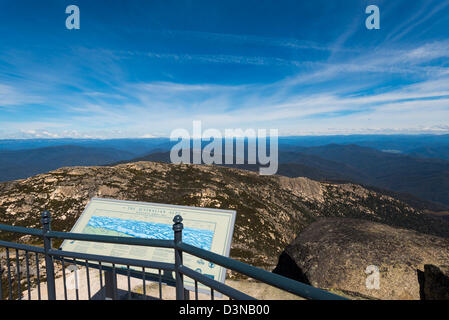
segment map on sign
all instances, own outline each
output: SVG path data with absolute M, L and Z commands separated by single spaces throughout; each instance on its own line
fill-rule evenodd
M 71 231 L 77 233 L 131 237 L 139 238 L 172 240 L 175 236 L 172 228 L 174 216 L 181 215 L 183 219 L 183 242 L 225 256 L 229 256 L 231 242 L 235 220 L 235 211 L 140 202 L 93 198 L 89 203 Z M 92 242 L 69 240 L 65 240 L 61 246 L 61 250 L 68 251 L 143 260 L 148 260 L 171 263 L 175 262 L 173 249 Z M 225 281 L 226 269 L 188 254 L 183 254 L 183 263 L 188 267 L 210 278 L 221 282 Z M 185 287 L 194 288 L 193 280 L 185 278 Z
M 89 220 L 87 225 L 83 231 L 84 233 L 99 234 L 105 234 L 123 236 L 129 236 L 138 238 L 157 239 L 162 239 L 166 240 L 173 239 L 173 233 L 172 226 L 166 224 L 132 220 L 128 219 L 112 218 L 104 216 L 92 216 Z M 187 243 L 201 248 L 209 251 L 211 248 L 214 232 L 214 230 L 188 228 L 184 228 L 183 233 L 183 241 Z

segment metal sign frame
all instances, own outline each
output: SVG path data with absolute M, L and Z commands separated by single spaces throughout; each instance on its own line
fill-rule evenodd
M 207 208 L 166 204 L 146 202 L 100 198 L 92 198 L 87 205 L 77 220 L 70 232 L 83 233 L 80 229 L 85 227 L 93 215 L 92 209 L 96 204 L 111 205 L 125 205 L 133 209 L 142 208 L 164 209 L 172 212 L 170 213 L 165 213 L 164 218 L 170 218 L 170 222 L 175 215 L 180 214 L 184 219 L 184 224 L 192 224 L 188 217 L 183 216 L 183 212 L 188 216 L 189 214 L 194 214 L 202 216 L 207 216 L 207 213 L 214 213 L 223 216 L 228 216 L 229 221 L 227 225 L 220 225 L 220 228 L 227 227 L 225 241 L 219 253 L 211 248 L 211 252 L 212 252 L 229 257 L 235 222 L 236 216 L 236 211 L 212 208 Z M 226 269 L 217 265 L 219 272 L 217 279 L 216 280 L 222 283 L 224 283 L 226 276 Z M 73 248 L 69 248 L 69 240 L 64 240 L 59 249 L 70 251 L 74 251 Z M 201 292 L 210 294 L 210 290 L 208 290 L 201 285 L 197 289 Z M 217 242 L 222 239 L 214 240 L 217 231 L 214 229 L 213 238 L 211 244 L 217 246 Z M 193 286 L 186 282 L 186 288 L 192 290 L 193 290 Z M 212 219 L 208 221 L 205 218 L 204 223 L 214 223 Z M 174 216 L 166 216 L 171 213 Z M 143 220 L 134 220 L 138 222 Z M 145 213 L 138 212 L 142 215 Z M 222 229 L 220 233 L 224 233 Z M 72 245 L 74 241 L 70 241 Z M 136 258 L 131 256 L 128 258 Z M 155 259 L 150 260 L 157 261 Z

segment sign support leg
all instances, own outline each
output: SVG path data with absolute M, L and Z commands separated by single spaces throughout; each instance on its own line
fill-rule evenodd
M 104 288 L 105 292 L 105 299 L 108 300 L 117 300 L 116 291 L 116 279 L 114 279 L 114 274 L 110 271 L 105 271 L 105 284 Z

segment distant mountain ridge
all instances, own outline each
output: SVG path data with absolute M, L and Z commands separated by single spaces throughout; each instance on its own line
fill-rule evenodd
M 279 164 L 278 174 L 293 177 L 302 176 L 321 181 L 350 182 L 391 191 L 404 200 L 411 200 L 414 196 L 413 204 L 421 208 L 427 208 L 433 211 L 443 211 L 449 209 L 449 161 L 444 159 L 449 149 L 445 147 L 449 140 L 449 136 L 359 136 L 301 137 L 280 137 L 279 142 Z M 93 139 L 13 140 L 0 140 L 0 167 L 0 181 L 24 178 L 64 166 L 89 165 L 104 165 L 140 161 L 149 161 L 170 162 L 169 151 L 174 142 L 166 138 L 157 138 L 153 139 L 125 139 L 97 140 Z M 260 170 L 258 165 L 234 165 L 233 167 L 255 171 Z M 341 142 L 341 144 L 316 145 L 327 141 Z M 33 146 L 58 144 L 55 146 L 33 149 Z M 18 146 L 32 148 L 23 150 L 11 150 Z M 398 152 L 382 152 L 381 147 L 385 150 L 394 150 L 398 147 Z M 59 145 L 70 142 L 76 143 L 76 145 Z M 423 205 L 418 205 L 419 198 L 424 201 Z M 376 149 L 363 145 L 377 145 Z M 353 141 L 362 145 L 351 144 Z
M 436 135 L 422 134 L 420 135 L 342 135 L 320 136 L 283 136 L 279 137 L 279 145 L 281 150 L 296 151 L 296 148 L 302 148 L 322 146 L 331 144 L 346 145 L 356 145 L 375 149 L 380 151 L 385 150 L 390 150 L 402 154 L 408 154 L 415 157 L 434 158 L 434 157 L 449 160 L 449 156 L 447 153 L 449 149 L 449 135 Z M 168 151 L 177 141 L 172 141 L 167 137 L 160 137 L 158 138 L 127 138 L 105 139 L 60 138 L 56 139 L 0 139 L 0 151 L 7 150 L 15 150 L 34 149 L 52 146 L 70 145 L 74 145 L 86 147 L 107 148 L 111 148 L 134 153 L 136 157 L 145 155 L 158 149 L 161 151 Z
M 46 172 L 67 166 L 84 166 L 109 164 L 120 160 L 133 158 L 135 154 L 111 148 L 92 148 L 68 145 L 63 146 L 55 146 L 35 149 L 23 150 L 14 150 L 0 151 L 0 181 L 14 180 L 28 177 L 37 174 Z
M 387 190 L 397 193 L 402 193 L 404 200 L 408 198 L 417 205 L 419 199 L 423 199 L 423 208 L 428 205 L 430 210 L 446 210 L 449 206 L 449 160 L 416 158 L 406 155 L 379 151 L 375 149 L 353 145 L 342 145 L 332 144 L 327 146 L 309 147 L 293 147 L 292 151 L 282 148 L 279 153 L 279 166 L 277 174 L 292 177 L 307 177 L 318 181 L 351 182 Z M 170 163 L 170 152 L 157 152 L 130 160 L 119 162 L 121 163 L 143 161 L 153 161 Z M 228 166 L 253 171 L 258 171 L 259 165 L 251 165 L 245 164 L 241 165 L 233 164 Z
M 128 152 L 134 154 L 135 158 L 137 156 L 146 154 L 153 150 L 160 148 L 169 149 L 171 144 L 169 138 L 140 138 L 106 139 L 95 139 L 63 138 L 59 138 L 55 139 L 0 139 L 0 151 L 11 151 L 37 149 L 49 147 L 53 147 L 69 145 L 90 148 L 110 148 Z
M 327 146 L 308 148 L 303 149 L 302 152 L 310 155 L 314 155 L 324 159 L 331 160 L 344 164 L 359 172 L 359 176 L 350 178 L 351 181 L 382 188 L 397 192 L 409 193 L 422 199 L 429 201 L 448 207 L 449 205 L 449 161 L 440 159 L 432 159 L 416 158 L 406 155 L 388 153 L 369 148 L 352 145 L 331 145 Z
M 420 158 L 432 158 L 449 160 L 449 144 L 447 145 L 435 147 L 422 147 L 410 150 L 409 153 L 410 156 Z

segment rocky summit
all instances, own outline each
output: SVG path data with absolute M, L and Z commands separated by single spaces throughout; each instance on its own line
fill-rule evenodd
M 349 294 L 380 299 L 430 299 L 449 298 L 447 294 L 448 286 L 448 274 L 445 265 L 449 265 L 449 239 L 420 233 L 414 231 L 391 227 L 384 224 L 357 219 L 337 218 L 322 218 L 308 226 L 286 249 L 275 272 L 293 277 L 297 278 L 314 286 L 336 290 Z M 377 287 L 374 282 L 375 271 L 379 275 Z
M 230 209 L 237 210 L 237 216 L 230 257 L 270 270 L 274 268 L 281 253 L 307 226 L 321 217 L 341 217 L 360 218 L 438 236 L 449 235 L 449 224 L 428 217 L 421 212 L 392 197 L 352 184 L 338 184 L 317 182 L 306 178 L 289 178 L 278 176 L 260 176 L 256 173 L 236 169 L 203 165 L 167 164 L 152 162 L 138 162 L 113 166 L 89 167 L 67 167 L 29 178 L 0 184 L 0 223 L 36 228 L 40 228 L 40 213 L 46 209 L 52 212 L 52 229 L 60 231 L 69 231 L 91 198 L 98 197 L 204 207 Z M 1 239 L 28 241 L 27 237 L 18 238 L 10 234 L 3 234 Z

